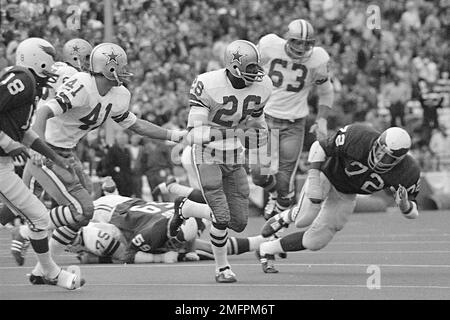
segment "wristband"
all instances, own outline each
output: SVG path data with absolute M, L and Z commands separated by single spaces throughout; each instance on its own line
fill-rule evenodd
M 20 144 L 12 139 L 6 134 L 5 133 L 0 131 L 0 147 L 7 153 L 8 153 L 17 148 L 18 144 L 20 145 Z

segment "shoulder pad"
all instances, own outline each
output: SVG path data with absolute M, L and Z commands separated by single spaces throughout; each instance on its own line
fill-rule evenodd
M 24 83 L 25 87 L 30 87 L 34 89 L 35 91 L 36 87 L 36 80 L 32 72 L 27 68 L 19 66 L 14 66 L 9 68 L 3 76 L 3 77 L 7 74 L 14 73 L 18 75 L 21 75 L 21 80 L 27 83 Z
M 121 96 L 126 96 L 131 98 L 131 94 L 129 90 L 124 86 L 123 85 L 121 86 L 112 88 L 114 89 L 114 93 Z
M 273 83 L 270 77 L 266 74 L 263 78 L 263 81 L 260 83 L 266 88 L 264 89 L 270 90 L 270 93 L 273 89 Z
M 59 62 L 55 62 L 52 67 L 53 68 L 56 70 L 59 68 L 67 66 L 68 65 L 64 62 L 63 62 L 57 61 Z
M 285 41 L 284 39 L 273 33 L 272 33 L 262 37 L 259 41 L 259 47 L 273 46 L 281 43 Z
M 330 59 L 330 57 L 328 53 L 321 47 L 314 47 L 313 50 L 311 57 L 308 62 L 309 62 L 311 68 L 317 67 L 321 65 L 326 64 Z
M 209 89 L 222 86 L 224 83 L 225 78 L 226 80 L 225 72 L 226 68 L 221 68 L 223 69 L 220 69 L 204 73 L 199 75 L 197 81 L 201 81 L 203 83 L 205 90 Z

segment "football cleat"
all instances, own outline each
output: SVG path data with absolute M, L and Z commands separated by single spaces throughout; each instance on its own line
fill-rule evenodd
M 178 197 L 174 202 L 174 213 L 169 223 L 169 237 L 173 237 L 177 236 L 179 230 L 185 219 L 182 215 L 181 208 L 187 198 L 183 197 Z
M 81 288 L 85 284 L 85 280 L 81 276 L 81 271 L 78 266 L 72 265 L 73 266 L 68 266 L 66 270 L 61 269 L 58 275 L 54 278 L 50 279 L 42 275 L 27 274 L 30 282 L 34 285 L 52 285 L 61 287 L 69 290 L 73 290 Z
M 216 271 L 215 280 L 219 283 L 233 283 L 237 281 L 236 276 L 232 271 L 229 265 Z
M 25 259 L 25 255 L 28 248 L 30 244 L 30 241 L 21 236 L 20 231 L 20 226 L 19 226 L 12 228 L 11 234 L 12 238 L 11 245 L 11 253 L 13 256 L 16 262 L 19 266 L 23 266 Z
M 261 231 L 261 235 L 265 238 L 269 237 L 275 234 L 279 231 L 289 226 L 280 215 L 281 214 L 277 214 L 268 220 L 267 220 L 263 226 L 262 230 Z
M 27 276 L 31 284 L 36 285 L 42 285 L 46 284 L 46 283 L 43 276 L 41 275 L 35 275 L 31 273 L 32 274 L 27 274 Z
M 259 249 L 255 251 L 256 256 L 260 262 L 261 264 L 262 269 L 264 273 L 278 273 L 279 271 L 274 267 L 274 263 L 275 259 L 274 255 L 270 255 L 266 254 L 267 255 L 262 255 L 260 254 L 260 250 Z
M 268 220 L 273 216 L 276 214 L 275 208 L 276 208 L 277 197 L 276 193 L 270 193 L 268 201 L 264 209 L 264 217 L 267 221 Z
M 161 194 L 169 194 L 168 186 L 173 183 L 177 183 L 176 177 L 169 175 L 165 182 L 158 184 L 152 192 L 152 194 L 153 198 L 154 198 Z

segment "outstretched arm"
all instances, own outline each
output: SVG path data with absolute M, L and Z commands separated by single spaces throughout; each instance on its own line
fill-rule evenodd
M 156 125 L 148 121 L 140 119 L 136 119 L 136 122 L 128 128 L 130 130 L 142 136 L 145 136 L 151 138 L 163 140 L 169 140 L 174 142 L 178 142 L 182 140 L 186 133 L 185 131 L 173 130 L 169 130 Z
M 404 186 L 400 185 L 399 186 L 397 190 L 394 187 L 390 187 L 390 190 L 394 193 L 394 197 L 397 204 L 404 217 L 409 219 L 413 219 L 417 218 L 419 214 L 416 202 L 414 201 L 409 200 L 408 193 L 407 189 Z

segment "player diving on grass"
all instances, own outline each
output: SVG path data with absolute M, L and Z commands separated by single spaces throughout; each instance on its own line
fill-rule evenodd
M 75 239 L 78 230 L 83 226 L 87 225 L 93 214 L 93 203 L 90 193 L 83 184 L 82 165 L 75 154 L 75 148 L 80 140 L 90 131 L 102 126 L 109 117 L 124 128 L 141 135 L 153 138 L 177 142 L 182 139 L 186 132 L 175 130 L 168 130 L 136 117 L 132 112 L 128 111 L 131 97 L 130 92 L 123 84 L 132 74 L 126 71 L 127 61 L 127 56 L 125 52 L 120 46 L 110 43 L 103 43 L 96 46 L 91 52 L 89 72 L 79 72 L 70 77 L 57 91 L 55 97 L 39 108 L 36 113 L 36 119 L 33 127 L 38 135 L 46 140 L 55 151 L 64 158 L 74 159 L 73 167 L 75 174 L 60 170 L 45 159 L 38 161 L 27 161 L 24 173 L 24 180 L 34 178 L 59 205 L 51 209 L 49 215 L 54 230 L 50 242 L 50 247 L 53 252 L 61 251 Z M 40 267 L 38 263 L 32 273 L 37 278 L 40 273 Z
M 381 133 L 366 125 L 355 124 L 344 127 L 331 137 L 314 142 L 310 150 L 308 160 L 311 164 L 306 181 L 301 192 L 297 205 L 274 216 L 264 224 L 261 234 L 267 238 L 294 221 L 296 228 L 307 228 L 306 230 L 289 234 L 279 239 L 269 241 L 261 244 L 259 251 L 261 265 L 264 273 L 274 273 L 278 272 L 273 265 L 274 255 L 284 252 L 298 251 L 307 249 L 315 251 L 324 248 L 333 238 L 335 234 L 343 228 L 355 208 L 357 194 L 370 194 L 385 189 L 392 190 L 395 200 L 404 218 L 415 219 L 419 214 L 415 199 L 419 191 L 420 168 L 418 164 L 408 152 L 411 146 L 411 138 L 405 130 L 397 127 L 390 128 Z

